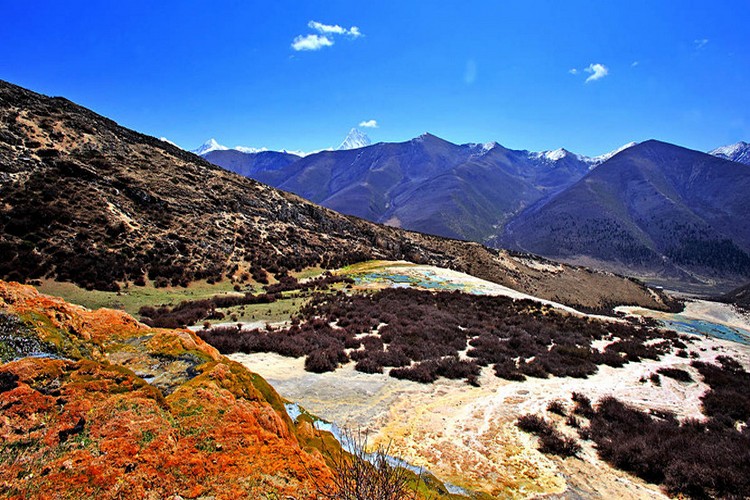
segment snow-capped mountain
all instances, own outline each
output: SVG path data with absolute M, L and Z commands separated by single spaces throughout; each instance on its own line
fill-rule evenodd
M 750 144 L 742 141 L 733 144 L 720 147 L 709 152 L 711 155 L 732 161 L 750 165 Z
M 213 138 L 211 138 L 200 146 L 199 148 L 189 151 L 198 155 L 204 155 L 212 151 L 221 150 L 228 150 L 229 148 L 220 144 Z
M 356 149 L 371 145 L 372 143 L 369 137 L 364 133 L 355 128 L 352 128 L 345 139 L 337 149 L 340 150 L 347 150 Z
M 535 161 L 540 161 L 546 163 L 554 163 L 568 156 L 572 156 L 579 160 L 584 161 L 584 156 L 569 152 L 563 148 L 558 148 L 560 149 L 537 152 L 528 152 L 528 159 Z

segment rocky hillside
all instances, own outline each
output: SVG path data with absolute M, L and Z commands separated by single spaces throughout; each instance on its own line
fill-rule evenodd
M 106 309 L 91 311 L 37 293 L 34 288 L 0 281 L 0 364 L 0 487 L 0 498 L 140 498 L 205 497 L 228 498 L 314 498 L 313 475 L 321 485 L 330 480 L 330 472 L 319 452 L 305 445 L 314 437 L 309 423 L 294 424 L 285 412 L 282 399 L 261 377 L 225 358 L 190 331 L 151 329 L 123 313 Z
M 750 282 L 733 290 L 715 299 L 716 300 L 734 305 L 745 312 L 750 312 Z
M 89 288 L 114 290 L 126 282 L 138 285 L 150 280 L 156 285 L 184 285 L 198 279 L 216 280 L 246 272 L 256 276 L 313 266 L 333 268 L 373 258 L 429 263 L 465 272 L 529 293 L 589 310 L 625 303 L 657 308 L 666 306 L 662 298 L 638 283 L 623 278 L 488 249 L 477 244 L 439 238 L 378 225 L 342 215 L 215 166 L 201 158 L 155 138 L 142 135 L 61 98 L 49 98 L 0 81 L 0 255 L 0 277 L 17 280 L 44 277 L 73 282 Z
M 647 141 L 621 152 L 566 190 L 543 205 L 527 209 L 508 226 L 500 242 L 510 247 L 572 262 L 592 262 L 615 271 L 629 270 L 633 274 L 660 276 L 684 282 L 714 281 L 724 286 L 746 282 L 750 274 L 750 205 L 746 202 L 750 187 L 750 170 L 744 165 L 658 141 Z

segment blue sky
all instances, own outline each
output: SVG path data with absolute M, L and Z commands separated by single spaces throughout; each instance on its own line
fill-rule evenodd
M 125 2 L 0 0 L 4 19 L 0 37 L 0 78 L 49 95 L 62 95 L 141 132 L 166 137 L 188 149 L 213 136 L 223 144 L 309 151 L 337 145 L 352 126 L 375 119 L 379 127 L 365 129 L 374 141 L 402 141 L 428 131 L 456 143 L 496 141 L 510 148 L 537 150 L 564 148 L 590 155 L 600 154 L 627 142 L 655 138 L 701 150 L 750 138 L 750 1 L 440 1 L 271 1 L 265 2 L 129 1 Z M 298 48 L 322 45 L 318 50 L 294 50 Z

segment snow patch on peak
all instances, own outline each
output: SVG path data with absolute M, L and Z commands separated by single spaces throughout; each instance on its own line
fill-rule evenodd
M 337 149 L 340 150 L 347 150 L 356 149 L 368 146 L 372 144 L 370 138 L 364 133 L 360 131 L 356 128 L 352 128 L 345 139 Z
M 220 151 L 233 150 L 249 154 L 253 154 L 268 151 L 270 150 L 265 147 L 259 147 L 261 148 L 242 146 L 238 145 L 233 148 L 230 148 L 220 144 L 213 138 L 211 138 L 200 146 L 200 147 L 190 151 L 200 156 L 204 156 L 213 151 Z
M 428 132 L 425 132 L 410 140 L 410 142 L 419 143 L 426 141 L 433 141 L 448 142 L 443 139 L 435 135 Z
M 527 154 L 529 159 L 541 162 L 543 164 L 555 164 L 559 161 L 565 158 L 572 158 L 589 165 L 589 169 L 593 169 L 608 160 L 615 155 L 637 144 L 636 142 L 631 142 L 612 151 L 599 156 L 591 157 L 573 153 L 563 148 L 552 150 L 537 152 L 528 152 Z
M 304 157 L 316 154 L 322 152 L 331 151 L 335 151 L 330 146 L 329 148 L 321 149 L 310 151 L 292 150 L 282 149 L 281 152 L 284 153 L 294 155 L 301 157 Z
M 543 152 L 544 157 L 548 160 L 552 161 L 556 161 L 560 160 L 566 156 L 568 152 L 564 148 L 560 148 L 555 150 Z
M 721 158 L 750 165 L 750 144 L 743 141 L 717 148 L 708 153 L 712 155 Z
M 633 146 L 637 145 L 637 142 L 630 142 L 614 150 L 604 154 L 594 157 L 583 157 L 586 162 L 592 165 L 592 168 L 601 164 L 608 160 L 617 154 Z
M 200 146 L 199 148 L 189 151 L 195 154 L 202 156 L 212 151 L 219 150 L 228 150 L 229 148 L 220 144 L 213 138 L 211 138 Z
M 498 142 L 492 141 L 491 142 L 481 143 L 472 143 L 466 144 L 473 149 L 478 150 L 479 154 L 484 154 L 499 146 Z
M 494 141 L 491 142 L 472 142 L 465 144 L 460 145 L 463 147 L 467 147 L 471 148 L 471 152 L 472 156 L 484 156 L 500 145 Z
M 568 151 L 563 148 L 558 148 L 560 149 L 537 152 L 529 152 L 528 157 L 533 160 L 540 160 L 548 163 L 550 162 L 554 163 L 564 158 L 570 154 Z

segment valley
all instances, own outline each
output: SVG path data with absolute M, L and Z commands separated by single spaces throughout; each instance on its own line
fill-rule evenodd
M 750 37 L 748 0 L 635 2 L 223 1 L 167 0 L 160 2 L 3 2 L 0 73 L 0 500 L 750 500 Z
M 205 158 L 223 158 L 296 195 L 218 167 L 167 142 L 135 132 L 63 98 L 52 98 L 0 81 L 0 402 L 1 408 L 0 495 L 17 498 L 50 496 L 59 487 L 66 497 L 117 498 L 123 483 L 143 497 L 313 499 L 337 477 L 336 456 L 351 460 L 329 429 L 366 430 L 371 450 L 383 447 L 410 466 L 409 484 L 421 498 L 443 499 L 725 497 L 745 495 L 749 407 L 750 330 L 743 287 L 714 301 L 686 297 L 686 290 L 715 295 L 747 282 L 746 172 L 741 164 L 651 140 L 591 159 L 562 150 L 538 153 L 507 149 L 495 143 L 456 145 L 429 134 L 404 143 L 381 143 L 307 155 L 212 148 Z M 631 276 L 650 276 L 683 292 L 649 286 Z M 656 435 L 672 440 L 655 451 L 645 446 Z M 717 483 L 718 470 L 733 471 Z M 493 248 L 468 239 L 516 249 Z

